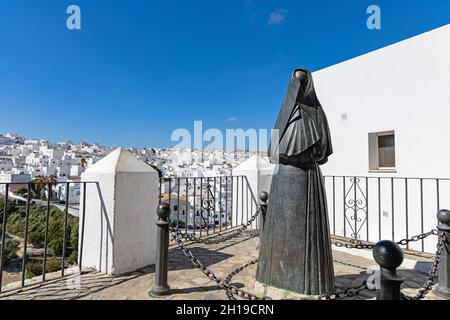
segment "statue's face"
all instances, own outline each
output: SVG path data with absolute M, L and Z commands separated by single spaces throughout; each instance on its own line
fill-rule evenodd
M 301 86 L 304 87 L 305 87 L 308 81 L 307 73 L 303 71 L 299 70 L 297 70 L 294 75 L 295 79 L 300 82 Z

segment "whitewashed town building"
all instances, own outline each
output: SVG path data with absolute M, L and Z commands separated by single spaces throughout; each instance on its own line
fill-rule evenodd
M 381 233 L 381 238 L 390 238 L 394 233 L 396 239 L 426 231 L 436 226 L 436 213 L 439 208 L 450 208 L 450 181 L 444 179 L 450 177 L 450 125 L 450 24 L 442 27 L 313 73 L 318 96 L 327 114 L 333 140 L 334 153 L 323 170 L 326 175 L 335 176 L 334 196 L 337 200 L 333 203 L 333 178 L 327 178 L 327 186 L 331 219 L 333 225 L 333 209 L 336 216 L 336 233 L 341 234 L 345 231 L 340 217 L 343 210 L 343 180 L 337 176 L 359 176 L 355 197 L 362 200 L 361 206 L 369 211 L 359 210 L 358 218 L 369 219 L 358 233 L 365 239 L 367 232 L 370 240 L 376 240 Z M 353 194 L 350 177 L 346 182 L 346 192 Z M 347 235 L 355 221 L 348 216 Z M 378 199 L 378 177 L 383 177 L 380 181 L 381 200 Z M 403 178 L 445 178 L 441 180 L 433 179 L 407 179 Z

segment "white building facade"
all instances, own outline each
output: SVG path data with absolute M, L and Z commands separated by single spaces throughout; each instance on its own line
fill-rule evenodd
M 436 213 L 439 208 L 450 208 L 450 181 L 444 178 L 450 178 L 450 124 L 450 24 L 432 31 L 333 66 L 314 73 L 315 86 L 319 98 L 327 114 L 332 135 L 334 153 L 329 162 L 323 169 L 326 179 L 329 203 L 330 223 L 336 234 L 349 236 L 353 234 L 363 240 L 395 239 L 396 241 L 436 227 Z M 416 249 L 434 250 L 435 239 L 417 244 Z M 429 179 L 409 179 L 405 178 L 433 178 Z M 345 179 L 340 176 L 350 176 Z

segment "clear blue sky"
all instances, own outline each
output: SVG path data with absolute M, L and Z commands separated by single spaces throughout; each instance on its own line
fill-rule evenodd
M 450 22 L 450 0 L 343 0 L 339 1 L 263 0 L 129 0 L 1 0 L 0 8 L 0 133 L 16 132 L 28 137 L 47 138 L 52 141 L 67 140 L 97 142 L 112 146 L 171 146 L 170 135 L 175 128 L 192 128 L 194 120 L 203 120 L 205 128 L 271 128 L 282 102 L 290 72 L 293 68 L 303 66 L 314 71 L 441 26 Z M 366 9 L 373 3 L 382 8 L 382 31 L 371 31 L 366 28 Z M 69 31 L 66 27 L 66 9 L 72 3 L 81 7 L 82 31 Z

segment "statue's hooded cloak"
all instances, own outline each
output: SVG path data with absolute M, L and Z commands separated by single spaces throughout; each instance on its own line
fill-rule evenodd
M 271 162 L 278 164 L 272 181 L 266 218 L 261 237 L 260 255 L 256 280 L 267 285 L 307 295 L 318 295 L 334 292 L 334 276 L 326 197 L 323 178 L 319 165 L 327 162 L 332 150 L 329 128 L 325 114 L 315 92 L 311 73 L 303 69 L 296 69 L 290 80 L 287 94 L 275 126 L 280 135 L 272 143 L 269 149 Z
M 282 162 L 283 159 L 298 160 L 301 162 L 316 161 L 320 164 L 327 162 L 327 158 L 332 154 L 332 147 L 330 133 L 326 117 L 322 107 L 317 97 L 314 87 L 313 79 L 311 73 L 304 69 L 295 69 L 289 83 L 288 90 L 274 129 L 278 131 L 278 141 L 272 141 L 269 151 L 272 162 L 279 163 L 278 156 Z M 306 157 L 302 154 L 311 148 L 320 149 L 315 151 L 312 158 Z M 298 71 L 301 71 L 305 76 L 302 81 L 295 76 Z

